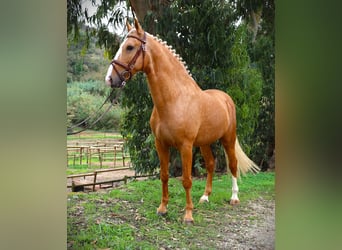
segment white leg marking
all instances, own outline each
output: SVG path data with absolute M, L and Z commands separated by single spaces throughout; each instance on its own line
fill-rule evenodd
M 237 183 L 237 177 L 236 179 L 233 175 L 232 178 L 232 193 L 231 200 L 239 200 L 238 195 L 238 191 L 239 191 Z
M 201 199 L 200 197 L 200 202 L 206 202 L 204 201 L 209 202 L 208 196 L 206 195 L 202 195 Z

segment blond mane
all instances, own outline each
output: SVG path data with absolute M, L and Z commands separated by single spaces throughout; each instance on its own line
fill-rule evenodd
M 167 44 L 167 42 L 155 36 L 150 34 L 153 39 L 162 45 L 166 48 L 167 48 L 170 53 L 176 58 L 185 69 L 187 73 L 188 73 L 191 78 L 192 76 L 192 75 L 187 66 L 186 63 L 180 55 L 176 53 L 176 51 L 172 46 Z

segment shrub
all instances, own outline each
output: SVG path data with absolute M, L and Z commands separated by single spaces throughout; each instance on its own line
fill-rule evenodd
M 107 97 L 110 90 L 101 82 L 74 82 L 67 84 L 67 97 L 68 127 L 72 126 L 81 122 L 90 117 L 85 124 L 81 124 L 84 126 L 91 123 L 96 119 L 108 108 L 109 102 L 104 105 L 100 111 L 99 109 Z M 99 130 L 119 130 L 121 114 L 122 110 L 119 105 L 115 105 L 90 129 Z

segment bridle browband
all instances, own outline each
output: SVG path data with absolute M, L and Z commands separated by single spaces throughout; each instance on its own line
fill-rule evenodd
M 141 42 L 141 46 L 140 47 L 134 56 L 131 60 L 127 65 L 115 59 L 111 61 L 111 66 L 112 64 L 113 68 L 118 76 L 122 82 L 118 85 L 113 85 L 113 81 L 110 87 L 123 87 L 126 83 L 127 81 L 131 79 L 132 75 L 132 71 L 138 58 L 142 52 L 143 58 L 143 67 L 141 68 L 144 68 L 144 60 L 146 48 L 145 46 L 146 42 L 146 34 L 144 31 L 143 39 L 133 35 L 127 35 L 127 38 L 134 38 L 140 41 Z M 122 71 L 120 74 L 116 67 L 116 65 L 118 65 L 126 70 Z

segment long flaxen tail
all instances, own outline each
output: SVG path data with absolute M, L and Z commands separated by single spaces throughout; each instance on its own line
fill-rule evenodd
M 244 175 L 248 172 L 250 171 L 254 173 L 256 173 L 260 171 L 260 168 L 245 154 L 240 145 L 237 138 L 236 137 L 235 148 L 235 152 L 237 160 L 238 170 L 238 177 L 240 177 L 240 173 L 242 173 Z M 229 160 L 227 155 L 225 152 L 225 155 L 227 163 L 227 168 L 229 165 Z

